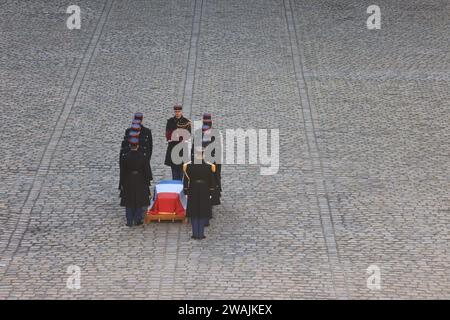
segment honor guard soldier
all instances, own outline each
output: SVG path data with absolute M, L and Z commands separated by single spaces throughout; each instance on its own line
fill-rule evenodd
M 143 125 L 143 113 L 139 112 L 136 112 L 134 116 L 134 121 L 139 123 L 141 127 L 141 134 L 144 134 L 143 135 L 140 140 L 140 146 L 141 150 L 149 161 L 150 161 L 152 154 L 153 145 L 152 136 L 151 130 Z
M 211 136 L 212 126 L 212 118 L 210 113 L 203 113 L 202 140 L 202 146 L 205 148 L 212 143 L 216 141 L 222 146 L 222 141 L 220 135 Z M 220 200 L 222 188 L 221 187 L 221 160 L 219 161 L 214 160 L 212 163 L 214 164 L 216 169 L 214 175 L 214 189 L 211 200 L 211 203 L 213 206 L 221 204 Z M 221 159 L 222 148 L 221 147 L 218 153 L 215 147 L 211 154 L 212 157 L 220 156 L 219 159 Z
M 183 138 L 173 139 L 173 133 L 178 129 L 183 129 L 188 130 L 189 134 L 191 131 L 191 122 L 187 118 L 183 117 L 181 105 L 175 105 L 173 109 L 175 114 L 174 117 L 168 119 L 166 126 L 166 139 L 168 143 L 166 152 L 165 161 L 165 165 L 170 166 L 172 173 L 172 180 L 182 180 L 183 178 L 182 163 L 178 164 L 174 163 L 171 156 L 173 148 L 178 144 L 183 142 Z M 180 154 L 181 158 L 183 156 L 181 150 Z
M 186 217 L 190 218 L 192 226 L 192 239 L 201 239 L 205 238 L 204 232 L 204 228 L 208 221 L 212 211 L 211 202 L 211 195 L 214 189 L 214 179 L 215 165 L 204 162 L 203 147 L 197 147 L 194 151 L 194 160 L 183 165 L 183 174 L 184 172 L 183 186 L 184 192 L 188 197 L 187 202 Z
M 128 140 L 132 137 L 131 134 L 133 131 L 133 137 L 137 137 L 139 140 L 139 149 L 143 154 L 145 158 L 148 165 L 149 175 L 149 186 L 153 178 L 150 163 L 152 152 L 153 147 L 152 136 L 151 130 L 143 125 L 143 113 L 139 112 L 135 112 L 131 127 L 125 130 L 125 135 L 123 140 L 120 154 L 120 158 L 130 150 Z
M 134 224 L 140 226 L 143 222 L 143 215 L 149 204 L 149 180 L 149 167 L 143 153 L 138 151 L 139 149 L 139 139 L 136 137 L 132 137 L 128 140 L 130 149 L 121 159 L 120 170 L 121 192 L 121 201 L 120 205 L 126 208 L 126 225 L 130 227 Z M 135 135 L 135 132 L 130 132 L 130 134 Z
M 125 135 L 121 143 L 121 146 L 119 158 L 119 167 L 121 166 L 123 158 L 130 150 L 130 146 L 129 142 L 130 138 L 134 137 L 139 139 L 140 133 L 140 129 L 141 129 L 140 125 L 133 120 L 131 127 L 129 128 L 125 131 Z M 121 190 L 120 197 L 122 196 L 122 181 L 119 181 L 119 190 Z

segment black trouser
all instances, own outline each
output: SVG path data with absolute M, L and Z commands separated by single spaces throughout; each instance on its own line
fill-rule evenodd
M 204 237 L 204 230 L 205 224 L 209 223 L 207 218 L 191 217 L 192 230 L 194 238 L 200 238 Z
M 142 216 L 146 208 L 147 207 L 140 207 L 134 208 L 126 207 L 126 213 L 127 225 L 129 226 L 133 225 L 133 222 L 137 225 L 142 223 Z

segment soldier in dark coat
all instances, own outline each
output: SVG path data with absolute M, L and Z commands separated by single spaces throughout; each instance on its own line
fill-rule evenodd
M 184 178 L 183 182 L 184 192 L 188 196 L 187 203 L 186 216 L 190 218 L 192 226 L 192 239 L 201 239 L 205 238 L 204 233 L 204 228 L 209 219 L 212 210 L 210 198 L 214 187 L 214 179 L 213 175 L 215 171 L 215 164 L 206 163 L 203 158 L 203 148 L 201 148 L 195 150 L 194 160 L 183 165 Z
M 130 151 L 121 158 L 120 172 L 121 188 L 121 201 L 120 205 L 126 207 L 126 212 L 127 226 L 131 227 L 133 222 L 137 225 L 141 225 L 143 216 L 143 207 L 148 207 L 150 194 L 149 193 L 149 175 L 148 166 L 143 153 L 138 151 L 139 147 L 139 139 L 135 137 L 129 138 Z
M 128 145 L 127 141 L 130 137 L 129 133 L 132 131 L 140 131 L 139 140 L 139 149 L 144 155 L 148 163 L 150 175 L 150 180 L 153 180 L 152 172 L 150 162 L 152 154 L 153 145 L 152 136 L 151 130 L 143 125 L 143 113 L 137 111 L 134 115 L 134 119 L 131 127 L 126 129 L 124 139 L 121 146 Z M 140 126 L 140 128 L 135 128 L 136 124 Z
M 134 118 L 132 122 L 131 127 L 126 129 L 124 137 L 122 141 L 121 146 L 119 158 L 119 166 L 125 154 L 126 154 L 130 151 L 129 138 L 135 137 L 139 139 L 139 149 L 144 155 L 147 165 L 148 163 L 149 179 L 148 183 L 150 186 L 153 179 L 150 163 L 152 152 L 153 147 L 151 130 L 145 127 L 142 123 L 143 119 L 143 115 L 140 111 L 134 114 Z M 123 190 L 121 180 L 119 182 L 119 190 Z M 121 192 L 120 196 L 122 196 L 122 191 Z M 146 212 L 145 208 L 142 209 Z
M 203 115 L 202 140 L 202 146 L 205 148 L 210 144 L 214 142 L 218 139 L 217 143 L 222 144 L 220 136 L 209 136 L 212 129 L 212 121 L 211 114 L 205 112 Z M 220 200 L 222 188 L 221 185 L 221 168 L 222 166 L 221 161 L 213 161 L 212 163 L 216 166 L 216 170 L 214 174 L 214 190 L 212 194 L 211 203 L 213 206 L 221 204 Z M 219 156 L 219 155 L 216 149 L 214 149 L 211 155 L 214 157 Z M 219 149 L 220 153 L 223 151 Z
M 140 141 L 140 148 L 142 152 L 143 152 L 146 157 L 150 159 L 152 155 L 152 150 L 153 146 L 152 141 L 152 135 L 151 130 L 143 125 L 143 113 L 139 112 L 134 113 L 134 118 L 133 123 L 137 123 L 141 126 L 141 130 L 140 130 L 143 135 L 142 138 L 141 136 L 142 141 Z M 125 134 L 126 135 L 127 131 Z
M 178 164 L 174 163 L 171 156 L 172 150 L 177 144 L 186 142 L 182 142 L 182 136 L 177 139 L 173 140 L 176 135 L 172 136 L 175 130 L 180 129 L 184 129 L 189 131 L 190 134 L 191 130 L 191 124 L 188 119 L 183 117 L 182 112 L 182 106 L 176 104 L 174 107 L 175 116 L 167 120 L 166 129 L 166 139 L 168 143 L 165 159 L 165 165 L 170 166 L 172 171 L 172 180 L 182 180 L 183 178 L 182 163 Z M 183 156 L 182 152 L 180 152 L 180 156 Z

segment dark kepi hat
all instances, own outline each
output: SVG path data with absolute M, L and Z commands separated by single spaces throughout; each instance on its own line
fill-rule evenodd
M 203 116 L 203 123 L 204 125 L 208 125 L 210 126 L 212 125 L 211 114 L 207 113 L 204 113 Z
M 176 105 L 172 108 L 176 111 L 182 110 L 182 106 L 178 104 Z
M 141 112 L 136 112 L 134 115 L 134 119 L 142 120 L 143 118 L 143 113 Z
M 137 123 L 133 123 L 131 126 L 131 130 L 135 131 L 139 131 L 141 130 L 141 126 L 138 124 Z
M 130 145 L 135 146 L 139 144 L 139 139 L 135 137 L 132 137 L 128 139 L 128 141 Z
M 133 130 L 129 132 L 129 135 L 130 137 L 134 137 L 138 138 L 140 134 L 140 132 L 138 131 L 133 131 Z

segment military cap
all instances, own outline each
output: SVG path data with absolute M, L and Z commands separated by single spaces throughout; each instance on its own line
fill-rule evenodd
M 178 104 L 173 107 L 173 108 L 175 111 L 179 111 L 182 110 L 182 106 Z
M 134 137 L 138 138 L 140 134 L 140 132 L 138 131 L 133 131 L 133 130 L 129 132 L 129 135 L 130 137 Z
M 135 131 L 139 131 L 141 130 L 141 126 L 138 124 L 132 124 L 131 127 L 132 130 Z
M 139 139 L 135 137 L 132 137 L 128 139 L 128 141 L 130 144 L 130 145 L 134 146 L 139 144 Z
M 141 112 L 136 112 L 134 115 L 134 119 L 142 120 L 143 118 L 143 113 Z
M 211 127 L 212 124 L 211 115 L 212 114 L 206 113 L 204 114 L 203 115 L 203 125 L 207 125 L 207 126 Z

